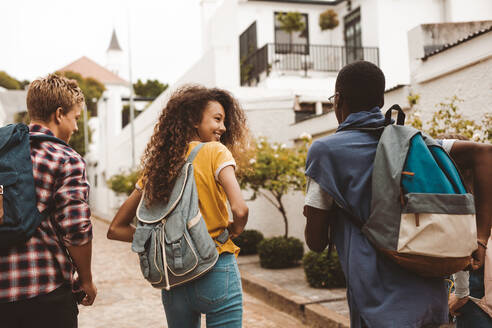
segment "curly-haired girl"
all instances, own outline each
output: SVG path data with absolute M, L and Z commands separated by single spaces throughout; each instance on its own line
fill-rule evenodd
M 136 188 L 116 214 L 108 231 L 108 238 L 131 242 L 135 228 L 130 224 L 136 213 L 137 206 L 143 194 L 142 189 L 145 184 L 145 201 L 150 205 L 157 201 L 168 201 L 173 186 L 179 172 L 191 150 L 202 142 L 206 142 L 193 161 L 194 173 L 199 199 L 199 208 L 212 238 L 219 236 L 225 229 L 229 230 L 231 237 L 237 236 L 243 231 L 248 215 L 248 208 L 243 198 L 234 172 L 235 162 L 234 157 L 246 146 L 248 133 L 245 115 L 235 99 L 226 91 L 219 89 L 211 89 L 201 86 L 189 85 L 179 89 L 172 94 L 157 123 L 142 159 L 142 179 L 137 182 Z M 230 239 L 217 246 L 220 256 L 214 268 L 203 277 L 167 291 L 162 290 L 162 299 L 169 327 L 200 327 L 200 313 L 206 313 L 207 327 L 241 327 L 242 315 L 242 291 L 239 272 L 236 260 L 239 249 Z M 230 222 L 227 207 L 228 200 L 234 218 Z

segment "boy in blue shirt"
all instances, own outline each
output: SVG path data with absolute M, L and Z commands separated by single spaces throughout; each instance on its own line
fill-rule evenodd
M 350 309 L 351 327 L 367 327 L 374 328 L 393 327 L 398 328 L 435 327 L 448 322 L 447 288 L 443 279 L 421 277 L 400 267 L 375 250 L 358 228 L 352 224 L 346 213 L 338 205 L 342 206 L 364 222 L 369 218 L 371 195 L 371 177 L 379 134 L 354 129 L 381 127 L 384 123 L 384 117 L 380 109 L 384 104 L 385 77 L 382 71 L 372 63 L 361 61 L 346 65 L 338 75 L 335 88 L 334 106 L 337 119 L 340 124 L 335 134 L 320 139 L 314 142 L 309 151 L 306 164 L 307 190 L 304 213 L 307 219 L 305 235 L 309 248 L 321 252 L 327 245 L 330 226 L 334 231 L 334 240 L 347 283 L 347 296 Z M 492 164 L 492 146 L 466 142 L 455 142 L 450 154 L 460 167 L 473 167 L 476 177 L 489 177 L 479 182 L 480 196 L 492 192 L 492 183 L 489 172 Z M 486 196 L 476 198 L 478 239 L 487 241 L 490 230 L 490 221 L 492 206 L 485 201 Z M 485 251 L 479 247 L 475 255 L 474 267 L 483 265 Z

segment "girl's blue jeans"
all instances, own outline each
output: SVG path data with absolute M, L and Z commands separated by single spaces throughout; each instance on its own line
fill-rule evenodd
M 206 321 L 207 327 L 235 327 L 233 328 L 242 327 L 242 288 L 239 270 L 235 256 L 230 253 L 222 253 L 219 258 L 213 269 L 202 277 L 192 281 L 182 286 L 174 287 L 170 291 L 162 290 L 162 299 L 169 328 L 200 328 L 201 314 L 206 314 Z

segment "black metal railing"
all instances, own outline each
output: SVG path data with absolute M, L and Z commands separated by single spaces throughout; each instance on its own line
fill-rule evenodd
M 337 72 L 345 65 L 358 60 L 364 60 L 369 61 L 379 66 L 379 49 L 376 47 L 357 47 L 318 45 L 290 44 L 268 43 L 240 61 L 241 85 L 251 85 L 259 82 L 262 73 L 269 75 L 271 71 L 304 71 L 306 76 L 308 71 L 331 72 Z

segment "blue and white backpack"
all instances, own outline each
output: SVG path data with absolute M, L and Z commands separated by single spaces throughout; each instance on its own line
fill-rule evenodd
M 219 257 L 215 242 L 210 235 L 199 209 L 199 203 L 192 162 L 204 144 L 200 143 L 192 150 L 177 178 L 169 199 L 167 203 L 162 202 L 147 206 L 144 195 L 142 197 L 136 212 L 138 221 L 132 244 L 132 250 L 138 254 L 142 273 L 145 279 L 149 281 L 155 288 L 170 290 L 172 287 L 184 284 L 200 277 L 212 269 Z M 230 236 L 226 228 L 215 240 L 224 244 Z
M 389 124 L 385 126 L 377 147 L 372 176 L 372 194 L 370 215 L 366 223 L 355 222 L 374 247 L 405 268 L 423 276 L 434 277 L 443 277 L 462 270 L 470 264 L 472 254 L 477 248 L 477 236 L 474 201 L 473 195 L 467 192 L 460 174 L 451 158 L 438 142 L 418 130 L 408 126 L 403 126 L 405 116 L 399 105 L 394 105 L 386 114 L 387 123 L 391 122 L 391 110 L 398 110 L 397 125 Z

